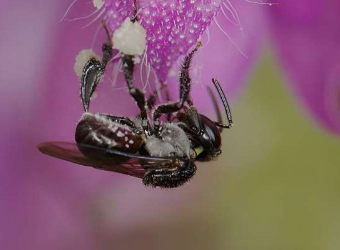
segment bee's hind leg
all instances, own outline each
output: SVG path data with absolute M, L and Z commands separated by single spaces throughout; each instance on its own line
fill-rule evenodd
M 187 168 L 183 169 L 179 168 L 177 168 L 174 170 L 163 169 L 161 170 L 151 170 L 144 175 L 143 180 L 143 184 L 147 186 L 155 187 L 168 188 L 175 188 L 181 186 L 191 179 L 195 174 L 197 169 L 195 165 L 194 164 L 190 164 Z

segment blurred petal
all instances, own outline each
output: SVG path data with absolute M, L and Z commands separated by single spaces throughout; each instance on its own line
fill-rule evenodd
M 199 167 L 198 173 L 194 180 L 179 188 L 170 190 L 160 189 L 152 189 L 145 187 L 141 187 L 139 181 L 130 180 L 121 184 L 119 189 L 113 189 L 103 193 L 99 196 L 95 205 L 95 209 L 98 215 L 92 218 L 94 227 L 98 236 L 98 243 L 99 249 L 110 249 L 110 247 L 121 249 L 150 249 L 150 243 L 153 249 L 163 249 L 166 242 L 166 249 L 187 249 L 187 246 L 195 246 L 195 249 L 206 249 L 209 247 L 215 246 L 219 237 L 219 215 L 215 219 L 214 215 L 216 200 L 215 192 L 211 190 L 217 172 L 210 168 L 214 166 L 203 164 Z
M 1 196 L 0 218 L 2 225 L 0 229 L 1 249 L 91 249 L 91 229 L 86 220 L 87 204 L 97 189 L 91 189 L 97 184 L 104 179 L 99 171 L 94 171 L 49 158 L 41 154 L 36 147 L 40 141 L 51 139 L 73 141 L 74 129 L 78 118 L 82 112 L 79 100 L 79 82 L 72 71 L 75 55 L 82 48 L 81 41 L 88 39 L 85 44 L 90 44 L 93 36 L 80 29 L 79 25 L 59 24 L 60 19 L 70 4 L 70 0 L 52 1 L 32 0 L 34 1 L 12 1 L 2 2 L 1 15 L 7 22 L 1 22 L 1 54 L 3 58 L 0 69 L 2 98 L 0 108 L 4 118 L 0 124 L 3 135 L 1 142 L 0 196 Z
M 292 87 L 314 118 L 329 130 L 340 133 L 340 91 L 339 65 L 340 63 L 340 15 L 340 3 L 336 0 L 329 0 L 323 1 L 319 0 L 307 1 L 284 0 L 279 7 L 270 13 L 270 23 L 275 43 L 274 44 L 281 62 L 287 72 Z

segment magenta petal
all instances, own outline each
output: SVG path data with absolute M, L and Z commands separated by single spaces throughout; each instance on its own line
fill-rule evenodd
M 165 82 L 170 68 L 180 55 L 186 54 L 189 48 L 196 43 L 198 38 L 210 24 L 217 12 L 220 6 L 221 0 L 192 0 L 188 1 L 172 0 L 165 1 L 161 0 L 156 0 L 152 1 L 146 0 L 140 0 L 138 4 L 139 11 L 138 16 L 139 20 L 147 33 L 147 51 L 148 61 L 161 82 Z M 105 17 L 111 30 L 115 30 L 122 22 L 125 18 L 132 15 L 133 8 L 132 1 L 113 2 L 107 1 L 105 5 L 106 16 Z
M 202 0 L 181 1 L 177 0 L 165 1 L 159 1 L 151 1 L 143 1 L 141 5 L 142 10 L 140 14 L 141 18 L 141 22 L 147 32 L 147 54 L 151 65 L 162 83 L 166 80 L 169 70 L 172 65 L 181 55 L 186 54 L 189 48 L 196 43 L 199 37 L 211 23 L 220 5 L 220 0 Z
M 340 14 L 340 2 L 336 0 L 318 1 L 319 0 L 307 1 L 303 1 L 285 0 L 275 12 L 271 13 L 271 18 L 269 22 L 272 26 L 272 31 L 278 55 L 288 75 L 292 87 L 312 115 L 316 119 L 329 130 L 340 133 L 340 93 L 340 76 L 339 72 L 340 56 Z
M 133 15 L 133 0 L 125 1 L 119 1 L 105 0 L 104 10 L 105 14 L 105 19 L 107 24 L 111 31 L 115 31 L 116 29 L 120 27 L 124 20 L 128 17 L 132 17 Z
M 214 78 L 218 79 L 224 90 L 229 100 L 233 96 L 240 91 L 246 82 L 247 77 L 251 71 L 260 54 L 260 49 L 267 30 L 263 18 L 263 14 L 266 7 L 247 3 L 248 2 L 239 1 L 232 4 L 237 12 L 243 28 L 243 34 L 239 27 L 233 24 L 224 16 L 223 12 L 219 12 L 216 18 L 217 22 L 214 20 L 209 28 L 209 33 L 210 41 L 208 42 L 207 34 L 203 34 L 203 47 L 199 49 L 195 55 L 191 69 L 192 81 L 193 85 L 192 90 L 193 97 L 195 104 L 202 113 L 212 111 L 211 101 L 207 91 L 207 86 L 214 87 L 210 79 Z M 168 80 L 171 87 L 171 92 L 176 96 L 179 91 L 178 86 L 178 73 Z M 218 25 L 228 34 L 228 36 L 222 32 Z M 225 9 L 224 13 L 230 15 Z M 241 54 L 244 53 L 248 58 Z

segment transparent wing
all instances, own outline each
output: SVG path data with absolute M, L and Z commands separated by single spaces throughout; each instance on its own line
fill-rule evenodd
M 153 157 L 145 155 L 130 154 L 115 150 L 108 150 L 88 145 L 80 145 L 82 151 L 80 151 L 77 144 L 68 142 L 44 142 L 38 145 L 38 149 L 43 153 L 50 156 L 85 166 L 90 166 L 95 168 L 124 174 L 140 178 L 143 178 L 146 170 L 151 169 L 170 168 L 173 164 L 173 159 L 169 158 L 165 158 Z M 86 156 L 81 152 L 86 152 Z

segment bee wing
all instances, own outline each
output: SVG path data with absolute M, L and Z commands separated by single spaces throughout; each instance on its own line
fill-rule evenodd
M 172 166 L 173 162 L 171 158 L 165 158 L 153 157 L 145 155 L 140 155 L 125 153 L 121 151 L 104 149 L 87 145 L 79 145 L 88 152 L 91 152 L 91 157 L 85 156 L 79 149 L 77 144 L 68 142 L 45 142 L 38 145 L 38 149 L 43 153 L 50 156 L 85 166 L 90 166 L 95 168 L 124 174 L 140 178 L 142 179 L 147 169 L 157 169 Z

